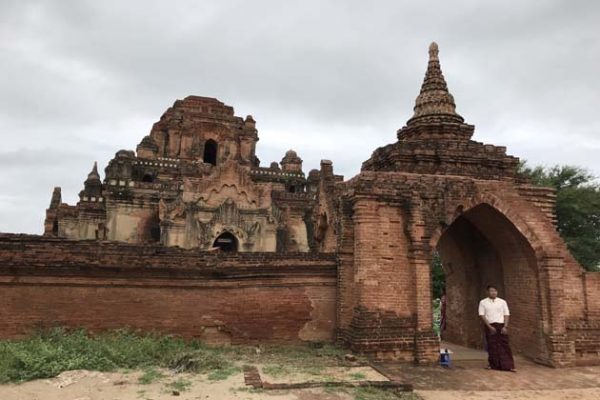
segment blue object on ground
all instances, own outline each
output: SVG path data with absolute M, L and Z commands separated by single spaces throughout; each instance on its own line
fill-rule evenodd
M 446 348 L 444 352 L 440 352 L 440 364 L 442 367 L 446 367 L 450 368 L 451 366 L 451 357 L 449 352 L 448 351 Z

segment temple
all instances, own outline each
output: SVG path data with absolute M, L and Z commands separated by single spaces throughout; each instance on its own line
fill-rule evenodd
M 168 109 L 138 145 L 136 151 L 119 150 L 105 169 L 105 179 L 101 180 L 96 163 L 84 183 L 84 188 L 79 194 L 80 201 L 74 206 L 62 203 L 60 187 L 55 188 L 46 217 L 44 235 L 73 239 L 92 239 L 138 243 L 155 243 L 167 246 L 247 252 L 306 252 L 317 248 L 312 220 L 316 191 L 322 177 L 332 173 L 331 162 L 323 161 L 321 172 L 313 169 L 306 178 L 302 168 L 302 159 L 292 150 L 288 150 L 280 162 L 272 162 L 269 167 L 261 167 L 255 151 L 258 137 L 254 119 L 249 115 L 245 119 L 235 116 L 232 108 L 213 98 L 188 96 Z M 328 177 L 339 180 L 343 177 Z
M 346 181 L 334 173 L 330 160 L 304 176 L 301 157 L 291 150 L 267 168 L 261 167 L 255 153 L 258 137 L 254 119 L 235 117 L 233 109 L 212 98 L 189 96 L 170 107 L 134 151 L 120 150 L 108 164 L 103 180 L 95 164 L 85 181 L 77 205 L 62 204 L 60 188 L 55 188 L 46 216 L 44 236 L 0 234 L 0 320 L 0 337 L 16 337 L 40 325 L 57 324 L 99 330 L 126 327 L 161 331 L 215 343 L 334 341 L 378 359 L 431 363 L 439 358 L 440 340 L 433 327 L 431 262 L 437 253 L 442 261 L 447 293 L 447 328 L 440 339 L 473 348 L 484 348 L 476 307 L 491 282 L 511 306 L 511 344 L 514 352 L 542 364 L 555 367 L 600 364 L 600 273 L 585 271 L 572 256 L 556 228 L 554 189 L 535 186 L 517 173 L 518 159 L 507 154 L 506 148 L 473 141 L 474 129 L 458 112 L 440 66 L 438 45 L 432 42 L 425 77 L 412 114 L 391 144 L 375 150 L 356 176 Z

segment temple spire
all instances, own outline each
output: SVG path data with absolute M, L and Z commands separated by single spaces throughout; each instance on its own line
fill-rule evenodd
M 441 70 L 439 59 L 439 51 L 437 43 L 432 42 L 429 48 L 429 59 L 427 69 L 420 93 L 417 98 L 415 104 L 413 117 L 406 124 L 411 125 L 421 122 L 450 122 L 461 123 L 465 120 L 455 111 L 455 105 L 453 96 L 449 93 L 447 85 Z
M 98 172 L 97 165 L 97 161 L 95 161 L 91 172 L 88 175 L 87 181 L 94 180 L 100 180 L 100 176 Z

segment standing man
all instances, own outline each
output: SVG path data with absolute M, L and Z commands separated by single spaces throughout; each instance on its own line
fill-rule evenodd
M 498 289 L 493 285 L 487 286 L 488 297 L 480 301 L 478 313 L 485 327 L 487 346 L 488 344 L 488 356 L 489 368 L 496 370 L 500 370 L 516 372 L 513 358 L 509 343 L 508 331 L 509 321 L 509 309 L 506 301 L 498 297 Z

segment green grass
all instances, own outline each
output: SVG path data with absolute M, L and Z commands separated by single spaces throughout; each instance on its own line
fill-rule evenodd
M 257 363 L 264 364 L 263 371 L 266 374 L 275 377 L 281 377 L 295 373 L 303 373 L 313 375 L 321 375 L 325 368 L 343 365 L 346 352 L 344 349 L 328 344 L 311 344 L 313 345 L 262 346 L 260 355 L 257 355 L 248 360 Z
M 54 377 L 63 371 L 81 369 L 104 371 L 113 371 L 124 368 L 129 369 L 145 369 L 153 367 L 169 368 L 179 372 L 189 371 L 194 372 L 204 372 L 233 367 L 233 363 L 221 350 L 208 347 L 196 341 L 186 341 L 172 337 L 153 334 L 137 335 L 129 331 L 121 330 L 93 336 L 88 335 L 84 330 L 67 331 L 61 327 L 49 331 L 39 332 L 24 340 L 0 341 L 0 383 L 15 382 L 22 382 L 34 379 Z
M 364 373 L 358 372 L 357 373 L 353 373 L 349 375 L 351 379 L 356 380 L 364 380 L 366 379 L 366 375 Z
M 354 400 L 417 400 L 421 399 L 418 395 L 412 392 L 398 393 L 394 393 L 390 390 L 380 388 L 370 387 L 360 387 L 354 389 L 353 393 L 354 397 Z
M 192 384 L 192 382 L 188 380 L 181 378 L 177 380 L 166 384 L 166 387 L 170 390 L 174 390 L 179 392 L 183 392 L 189 389 Z
M 159 379 L 164 377 L 164 375 L 159 371 L 153 368 L 151 368 L 144 371 L 143 375 L 141 375 L 138 379 L 138 383 L 143 384 L 149 384 L 154 382 Z
M 237 373 L 241 371 L 242 370 L 238 367 L 232 366 L 229 367 L 215 370 L 211 372 L 207 375 L 208 380 L 215 381 L 224 380 Z
M 262 372 L 267 375 L 274 377 L 281 377 L 286 376 L 292 373 L 293 371 L 289 369 L 286 365 L 276 364 L 269 364 L 271 365 L 267 365 L 262 368 Z
M 210 347 L 196 341 L 187 341 L 173 337 L 155 334 L 141 334 L 126 330 L 118 330 L 90 336 L 85 330 L 67 330 L 60 327 L 46 331 L 40 331 L 24 339 L 7 341 L 0 341 L 0 383 L 15 382 L 22 382 L 35 379 L 54 377 L 64 371 L 79 369 L 102 371 L 112 371 L 140 369 L 145 373 L 139 378 L 141 383 L 149 383 L 161 377 L 158 368 L 163 368 L 178 372 L 189 372 L 207 374 L 209 380 L 221 380 L 239 372 L 242 364 L 264 364 L 269 374 L 296 372 L 320 375 L 325 367 L 343 365 L 345 350 L 334 346 L 318 344 L 278 346 L 270 345 L 260 347 L 260 352 L 256 347 L 244 346 Z
M 439 337 L 440 333 L 441 311 L 441 303 L 439 299 L 434 299 L 433 302 L 432 306 L 433 322 L 433 330 Z

